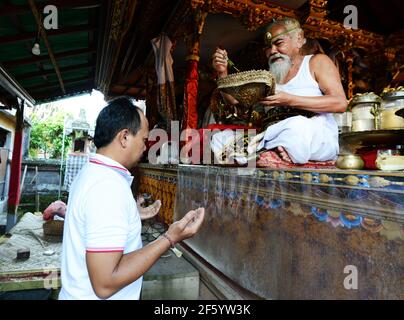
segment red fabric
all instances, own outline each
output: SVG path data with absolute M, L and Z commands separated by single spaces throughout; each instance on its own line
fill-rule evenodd
M 376 165 L 377 151 L 380 150 L 386 150 L 386 148 L 371 149 L 367 148 L 361 148 L 356 151 L 357 154 L 361 156 L 364 162 L 364 168 L 367 169 L 371 169 L 376 170 L 378 169 Z
M 9 189 L 8 202 L 9 210 L 13 210 L 20 202 L 20 179 L 21 175 L 22 153 L 22 141 L 23 133 L 21 129 L 15 132 L 12 158 L 11 167 L 10 180 Z
M 58 200 L 49 205 L 44 211 L 43 214 L 43 219 L 45 220 L 49 220 L 53 219 L 54 215 L 57 215 L 63 218 L 65 217 L 65 215 L 67 208 L 66 204 L 62 201 Z
M 335 161 L 326 161 L 322 162 L 314 161 L 310 161 L 305 164 L 296 164 L 288 162 L 282 159 L 276 152 L 272 151 L 267 151 L 262 153 L 257 161 L 257 167 L 275 168 L 279 169 L 286 168 L 306 168 L 319 169 L 323 168 L 324 169 L 335 168 Z
M 197 104 L 198 82 L 198 62 L 194 60 L 187 60 L 187 67 L 185 83 L 184 92 L 184 111 L 182 123 L 182 128 L 185 129 L 189 128 L 193 129 L 197 128 L 198 119 Z

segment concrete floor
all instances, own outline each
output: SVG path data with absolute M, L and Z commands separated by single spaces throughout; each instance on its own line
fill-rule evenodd
M 179 258 L 169 249 L 144 276 L 141 297 L 142 300 L 194 300 L 199 298 L 199 272 L 187 261 L 183 257 Z
M 178 257 L 171 249 L 164 253 L 160 259 L 144 274 L 141 296 L 141 300 L 195 300 L 199 298 L 199 286 L 200 282 L 198 270 L 189 263 L 184 257 L 180 251 L 176 252 L 182 257 Z M 142 227 L 142 235 L 143 245 L 146 246 L 149 242 L 153 241 L 166 231 L 163 225 L 153 221 L 146 221 Z

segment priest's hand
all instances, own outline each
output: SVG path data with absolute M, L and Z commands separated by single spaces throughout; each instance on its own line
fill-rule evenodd
M 215 52 L 212 56 L 212 65 L 215 70 L 216 70 L 218 77 L 222 77 L 227 76 L 228 59 L 226 50 L 223 50 L 219 48 L 217 48 Z
M 257 103 L 259 103 L 266 106 L 273 106 L 271 107 L 278 106 L 291 106 L 293 98 L 293 95 L 287 93 L 282 91 L 277 91 L 274 95 L 268 96 L 264 98 Z

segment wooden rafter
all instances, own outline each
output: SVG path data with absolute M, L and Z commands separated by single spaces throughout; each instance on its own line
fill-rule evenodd
M 21 17 L 12 15 L 11 14 L 10 19 L 12 23 L 17 29 L 19 32 L 20 33 L 25 33 L 25 30 L 22 25 L 20 19 L 20 18 Z M 25 41 L 24 45 L 28 53 L 31 55 L 31 51 L 32 47 L 30 46 L 33 44 L 26 42 Z M 39 70 L 41 71 L 43 70 L 43 66 L 41 61 L 37 61 L 35 62 Z M 45 75 L 43 78 L 46 82 L 47 80 L 46 76 Z
M 43 3 L 40 5 L 50 4 L 55 6 L 60 9 L 61 8 L 73 8 L 77 9 L 84 8 L 95 8 L 100 6 L 102 0 L 54 0 L 54 1 Z M 18 5 L 8 4 L 0 7 L 0 16 L 16 15 L 25 14 L 29 13 L 31 11 L 30 6 L 22 5 Z
M 0 47 L 4 45 L 2 65 L 16 80 L 22 84 L 27 91 L 42 99 L 49 97 L 50 101 L 67 95 L 74 94 L 73 90 L 88 90 L 94 87 L 95 55 L 104 31 L 103 19 L 110 14 L 109 2 L 114 4 L 115 0 L 56 0 L 50 1 L 36 0 L 30 0 L 23 2 L 16 2 L 12 0 L 0 1 L 0 15 L 5 23 L 12 24 L 0 38 Z M 43 20 L 46 14 L 42 14 L 43 9 L 47 4 L 56 6 L 59 12 L 59 22 L 64 25 L 55 30 L 44 30 Z M 56 46 L 65 34 L 70 39 L 75 39 L 77 34 L 82 41 L 84 36 L 88 38 L 85 45 L 72 47 L 62 47 Z M 37 37 L 43 38 L 43 52 L 38 56 L 31 54 L 33 40 Z M 80 18 L 65 16 L 66 9 L 77 9 Z M 122 29 L 126 27 L 125 18 L 122 23 Z M 35 21 L 33 26 L 31 19 L 33 13 Z M 11 48 L 19 51 L 15 56 Z M 2 91 L 2 95 L 9 96 L 6 92 Z M 133 0 L 124 0 L 131 4 Z M 9 44 L 16 45 L 8 47 Z
M 84 24 L 86 25 L 81 25 L 64 28 L 55 30 L 49 30 L 47 33 L 48 37 L 63 35 L 68 34 L 88 31 L 92 31 L 96 29 L 96 25 L 90 25 Z M 35 39 L 37 35 L 37 32 L 30 32 L 28 33 L 20 33 L 16 35 L 11 35 L 0 37 L 0 44 L 8 44 L 23 41 Z
M 79 92 L 90 92 L 93 86 L 93 82 L 89 82 L 85 84 L 81 84 L 70 88 L 67 88 L 66 93 L 67 94 L 61 94 L 61 91 L 56 93 L 50 97 L 49 92 L 47 91 L 38 92 L 33 95 L 36 100 L 42 103 L 47 101 L 56 99 L 60 97 L 65 97 L 69 95 L 77 94 Z
M 40 92 L 49 90 L 50 88 L 54 88 L 58 87 L 58 84 L 56 83 L 50 83 L 49 85 L 45 84 L 41 84 L 32 86 L 31 87 L 25 86 L 26 90 L 27 90 L 32 94 L 39 91 Z M 93 74 L 90 74 L 82 77 L 70 79 L 65 81 L 65 83 L 66 85 L 74 83 L 81 82 L 87 80 L 89 81 L 93 79 Z
M 38 72 L 34 72 L 23 74 L 15 77 L 19 80 L 19 81 L 33 78 L 43 76 L 48 76 L 54 74 L 54 70 L 44 70 L 46 71 Z M 86 69 L 95 68 L 94 64 L 90 63 L 85 63 L 87 64 L 82 64 L 69 66 L 61 68 L 60 69 L 61 72 L 68 72 Z
M 35 63 L 37 61 L 41 61 L 48 60 L 49 56 L 48 55 L 44 55 L 44 56 L 33 57 L 16 60 L 3 63 L 7 68 L 7 69 L 11 69 L 11 68 L 23 65 Z M 61 59 L 79 55 L 92 53 L 96 52 L 96 48 L 82 48 L 84 49 L 80 49 L 69 51 L 63 52 L 58 54 L 54 54 L 56 59 Z

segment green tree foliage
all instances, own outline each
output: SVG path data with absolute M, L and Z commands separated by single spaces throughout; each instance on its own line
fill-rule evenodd
M 36 158 L 41 154 L 47 159 L 60 159 L 62 151 L 63 130 L 64 124 L 64 112 L 59 112 L 46 118 L 40 118 L 34 113 L 31 118 L 32 126 L 30 137 L 30 148 L 29 153 L 32 158 Z M 69 147 L 72 141 L 71 137 L 65 135 L 65 144 L 64 157 L 69 151 Z M 70 117 L 72 116 L 68 114 L 66 118 Z

